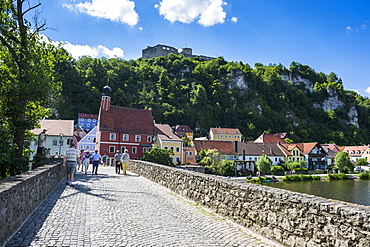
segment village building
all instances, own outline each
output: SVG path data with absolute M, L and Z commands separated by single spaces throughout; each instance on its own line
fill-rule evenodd
M 43 130 L 46 130 L 46 142 L 45 146 L 47 153 L 46 153 L 48 157 L 53 157 L 56 155 L 60 156 L 65 154 L 64 153 L 70 146 L 71 142 L 77 143 L 74 139 L 74 120 L 60 120 L 44 119 L 39 121 L 40 127 L 30 131 L 36 135 L 36 141 L 31 142 L 30 149 L 32 153 L 32 160 L 36 153 L 38 146 L 38 137 Z
M 363 146 L 345 146 L 341 147 L 342 151 L 348 153 L 349 158 L 352 163 L 356 163 L 359 159 L 363 158 L 364 154 L 366 157 L 366 155 L 365 151 L 370 147 L 365 145 Z
M 194 144 L 197 154 L 197 158 L 199 161 L 199 154 L 201 150 L 205 150 L 205 151 L 213 149 L 215 149 L 220 153 L 221 157 L 221 159 L 226 160 L 232 161 L 237 160 L 238 157 L 234 147 L 233 142 L 229 141 L 224 141 L 204 140 L 194 140 Z
M 180 164 L 184 164 L 183 145 L 183 140 L 173 132 L 173 130 L 170 125 L 166 124 L 155 124 L 155 130 L 156 134 L 155 141 L 153 144 L 153 146 L 161 149 L 170 150 L 173 152 L 170 156 L 171 160 L 175 165 Z
M 97 126 L 96 126 L 88 133 L 82 138 L 79 141 L 77 147 L 78 150 L 82 150 L 82 148 L 85 152 L 89 151 L 91 153 L 92 153 L 97 149 L 95 148 L 96 142 L 96 138 Z M 104 153 L 100 154 L 103 155 L 103 154 Z
M 242 138 L 242 135 L 239 129 L 227 128 L 223 128 L 217 127 L 219 128 L 210 128 L 209 135 L 209 140 L 218 141 L 236 141 L 241 142 Z
M 84 130 L 86 132 L 88 132 L 98 125 L 98 115 L 94 114 L 78 113 L 77 126 Z
M 106 153 L 109 157 L 113 157 L 117 150 L 119 150 L 123 153 L 126 148 L 128 150 L 131 159 L 140 159 L 144 153 L 150 151 L 154 143 L 155 131 L 154 122 L 151 109 L 147 110 L 123 107 L 111 105 L 111 88 L 107 86 L 103 89 L 103 94 L 99 114 L 96 142 L 96 147 L 100 154 Z

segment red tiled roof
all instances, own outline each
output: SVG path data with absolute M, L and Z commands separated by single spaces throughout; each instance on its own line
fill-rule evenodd
M 47 131 L 47 135 L 57 136 L 61 133 L 65 136 L 73 136 L 73 131 L 74 121 L 72 120 L 58 120 L 48 119 L 44 119 L 39 121 L 39 122 L 41 126 L 42 127 L 31 130 L 31 132 L 37 135 L 40 134 L 45 128 Z
M 279 142 L 283 144 L 287 143 L 286 142 L 286 141 L 278 136 L 271 134 L 272 135 L 268 134 L 263 134 L 255 140 L 254 143 L 279 143 Z
M 115 106 L 110 106 L 110 109 L 108 111 L 102 110 L 100 111 L 99 122 L 99 131 L 107 131 L 127 133 L 140 134 L 147 134 L 154 135 L 154 130 L 155 128 L 151 110 L 146 110 L 130 108 Z
M 93 119 L 98 119 L 99 115 L 95 114 L 88 114 L 82 113 L 78 113 L 78 118 L 82 118 Z
M 318 145 L 318 142 L 315 142 L 311 143 L 299 143 L 295 144 L 302 152 L 304 154 L 308 154 L 313 150 L 316 145 Z
M 198 154 L 202 149 L 206 150 L 213 149 L 217 149 L 219 153 L 224 154 L 233 155 L 237 154 L 235 151 L 233 144 L 233 142 L 229 141 L 212 141 L 198 140 L 194 140 L 194 145 Z
M 241 135 L 241 131 L 240 133 L 239 129 L 225 128 L 210 128 L 210 132 L 211 132 L 215 134 L 220 134 L 237 135 Z
M 182 139 L 172 132 L 172 129 L 170 125 L 166 124 L 155 124 L 156 129 L 158 137 L 162 140 L 171 141 L 182 141 Z
M 191 128 L 187 125 L 176 125 L 174 128 L 175 131 L 178 132 L 186 132 L 193 133 L 193 129 L 192 131 Z

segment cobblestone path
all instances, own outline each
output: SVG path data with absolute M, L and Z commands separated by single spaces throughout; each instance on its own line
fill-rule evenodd
M 38 208 L 8 242 L 5 246 L 160 246 L 281 246 L 212 212 L 181 196 L 173 193 L 169 190 L 133 173 L 126 175 L 116 175 L 113 167 L 99 167 L 99 175 L 77 172 L 74 188 L 66 186 L 64 179 L 47 199 Z

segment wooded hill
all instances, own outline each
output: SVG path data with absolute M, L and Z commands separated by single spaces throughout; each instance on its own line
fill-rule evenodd
M 344 90 L 341 79 L 334 73 L 326 74 L 315 71 L 308 66 L 293 62 L 288 69 L 282 65 L 269 65 L 255 64 L 253 68 L 247 64 L 225 61 L 222 57 L 209 61 L 170 54 L 169 56 L 149 59 L 124 60 L 116 58 L 112 59 L 83 57 L 78 60 L 61 61 L 56 68 L 56 76 L 62 83 L 61 97 L 58 101 L 54 117 L 65 119 L 76 119 L 78 113 L 98 114 L 101 97 L 101 89 L 108 84 L 113 91 L 111 104 L 121 106 L 145 109 L 152 108 L 156 123 L 166 123 L 171 125 L 182 124 L 188 125 L 194 130 L 197 121 L 202 128 L 194 136 L 205 136 L 210 127 L 239 128 L 246 141 L 255 139 L 264 132 L 271 133 L 288 132 L 294 142 L 308 142 L 335 143 L 339 145 L 356 145 L 369 144 L 370 116 L 370 100 L 361 96 L 356 92 Z

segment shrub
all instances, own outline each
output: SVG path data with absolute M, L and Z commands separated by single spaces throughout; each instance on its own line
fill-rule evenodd
M 284 181 L 306 181 L 315 180 L 319 180 L 321 179 L 320 176 L 303 175 L 287 175 L 283 178 L 281 179 Z
M 348 177 L 347 175 L 343 173 L 340 173 L 336 174 L 329 174 L 328 176 L 330 180 L 336 180 L 349 179 L 349 175 Z
M 363 172 L 359 174 L 359 178 L 363 180 L 370 180 L 370 171 L 366 171 L 364 172 Z

